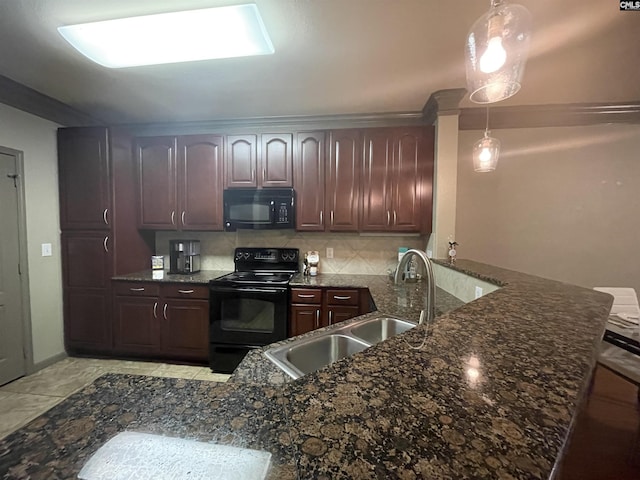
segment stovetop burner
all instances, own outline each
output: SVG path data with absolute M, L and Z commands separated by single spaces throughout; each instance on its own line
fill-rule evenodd
M 293 275 L 292 273 L 257 272 L 244 271 L 246 272 L 236 272 L 217 278 L 216 281 L 235 283 L 258 283 L 281 284 L 286 284 L 289 282 Z
M 299 250 L 290 248 L 283 249 L 273 248 L 236 248 L 234 255 L 235 272 L 212 280 L 212 284 L 236 284 L 241 285 L 252 284 L 287 285 L 295 273 L 299 271 Z

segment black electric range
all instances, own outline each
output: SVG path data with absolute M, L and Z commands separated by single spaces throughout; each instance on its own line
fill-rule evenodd
M 249 351 L 287 338 L 289 321 L 289 302 L 290 294 L 289 283 L 293 275 L 299 271 L 299 250 L 288 248 L 236 248 L 234 255 L 235 272 L 210 281 L 210 365 L 213 372 L 231 373 Z

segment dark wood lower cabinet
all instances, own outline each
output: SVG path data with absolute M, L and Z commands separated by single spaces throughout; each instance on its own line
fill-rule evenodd
M 115 281 L 114 286 L 114 305 L 113 309 L 114 337 L 114 351 L 120 355 L 162 358 L 207 363 L 209 338 L 208 328 L 209 316 L 208 287 L 202 285 L 180 284 L 167 284 Z
M 303 334 L 316 329 L 320 327 L 321 305 L 317 304 L 318 305 L 291 305 L 291 312 L 289 330 L 289 336 L 292 337 Z
M 72 352 L 83 353 L 109 353 L 111 349 L 111 324 L 110 319 L 111 311 L 108 299 L 109 295 L 103 289 L 77 288 L 67 288 L 64 293 L 65 337 L 65 343 L 68 350 Z
M 370 304 L 370 295 L 367 289 L 354 289 L 312 288 L 295 288 L 291 289 L 291 300 L 289 334 L 290 338 L 313 330 L 340 322 L 371 311 Z

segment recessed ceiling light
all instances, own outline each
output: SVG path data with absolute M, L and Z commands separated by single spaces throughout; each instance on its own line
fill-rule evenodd
M 211 59 L 270 54 L 275 52 L 256 5 L 241 5 L 134 17 L 59 27 L 60 34 L 81 53 L 95 62 L 110 68 L 118 68 L 147 65 L 196 61 Z

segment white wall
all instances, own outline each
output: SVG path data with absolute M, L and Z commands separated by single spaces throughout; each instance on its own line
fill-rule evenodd
M 25 188 L 30 300 L 33 358 L 35 365 L 64 352 L 60 234 L 59 227 L 59 210 L 56 131 L 59 125 L 5 105 L 0 103 L 0 145 L 24 152 L 24 184 Z M 41 243 L 52 243 L 53 257 L 41 257 Z
M 471 151 L 473 142 L 482 136 L 481 130 L 460 132 L 456 237 L 460 258 L 467 258 L 587 287 L 600 286 L 631 286 L 640 294 L 640 256 L 638 252 L 640 233 L 640 125 L 613 124 L 582 127 L 538 128 L 493 130 L 491 134 L 502 141 L 502 150 L 497 170 L 491 173 L 475 173 L 472 166 Z

